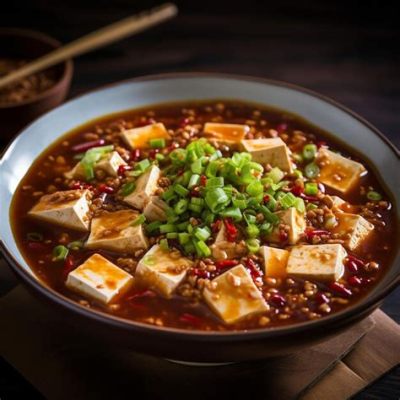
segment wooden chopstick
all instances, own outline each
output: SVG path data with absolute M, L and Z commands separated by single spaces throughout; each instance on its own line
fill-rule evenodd
M 88 34 L 41 57 L 12 72 L 0 79 L 0 89 L 27 76 L 48 68 L 68 59 L 85 53 L 140 32 L 173 17 L 177 14 L 177 7 L 171 3 L 166 3 L 160 6 L 129 17 Z

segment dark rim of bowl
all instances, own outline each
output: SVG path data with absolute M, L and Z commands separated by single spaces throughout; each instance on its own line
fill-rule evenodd
M 73 62 L 71 58 L 59 64 L 63 65 L 63 71 L 61 77 L 57 80 L 55 84 L 46 90 L 31 98 L 20 102 L 0 105 L 0 109 L 6 109 L 15 108 L 39 102 L 45 98 L 50 97 L 66 82 L 70 82 L 72 80 L 73 70 Z M 32 38 L 36 40 L 50 45 L 55 50 L 63 44 L 56 39 L 43 33 L 34 30 L 15 28 L 0 28 L 0 36 L 7 35 L 18 37 Z M 55 66 L 49 68 L 54 68 Z
M 160 327 L 122 318 L 96 310 L 87 308 L 55 291 L 55 290 L 41 282 L 37 277 L 25 270 L 7 249 L 2 239 L 0 237 L 0 246 L 4 256 L 18 276 L 24 281 L 35 288 L 41 295 L 48 298 L 57 304 L 88 318 L 107 325 L 137 332 L 161 336 L 167 336 L 172 335 L 183 336 L 187 339 L 214 341 L 235 341 L 259 339 L 283 336 L 294 333 L 300 333 L 308 330 L 319 329 L 334 323 L 344 324 L 353 317 L 378 305 L 400 282 L 400 273 L 387 286 L 373 295 L 367 296 L 355 304 L 344 310 L 324 317 L 318 320 L 313 320 L 281 327 L 262 328 L 245 331 L 227 331 L 223 332 L 211 331 L 188 330 L 169 327 Z M 171 73 L 151 75 L 129 79 L 106 85 L 78 96 L 69 101 L 74 101 L 86 95 L 127 83 L 168 79 L 199 78 L 211 78 L 230 79 L 284 87 L 306 94 L 330 104 L 352 116 L 364 125 L 386 143 L 400 161 L 400 151 L 375 127 L 363 118 L 346 107 L 327 97 L 311 90 L 294 84 L 263 78 L 230 74 L 195 72 L 188 73 Z M 0 161 L 15 141 L 32 123 L 21 130 L 1 154 Z

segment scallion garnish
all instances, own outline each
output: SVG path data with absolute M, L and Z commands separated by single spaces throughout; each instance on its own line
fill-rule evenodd
M 135 218 L 135 219 L 131 224 L 132 226 L 136 226 L 141 225 L 146 221 L 146 218 L 144 214 L 140 214 L 139 216 Z
M 67 256 L 69 252 L 69 249 L 66 247 L 62 245 L 55 246 L 52 252 L 53 257 L 52 260 L 55 261 L 64 261 Z
M 312 179 L 316 178 L 319 174 L 320 170 L 318 166 L 318 165 L 313 162 L 308 164 L 307 164 L 304 169 L 304 173 L 307 178 Z
M 378 201 L 382 200 L 382 195 L 379 193 L 375 191 L 369 191 L 367 194 L 367 198 L 372 201 Z
M 156 138 L 154 139 L 150 139 L 149 143 L 151 148 L 164 148 L 166 146 L 166 142 L 164 138 Z
M 316 156 L 318 150 L 316 145 L 314 144 L 306 144 L 303 148 L 302 155 L 305 160 L 309 161 L 313 160 Z

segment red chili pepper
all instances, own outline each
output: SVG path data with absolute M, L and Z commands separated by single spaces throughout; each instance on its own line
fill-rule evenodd
M 230 218 L 226 218 L 225 220 L 224 218 L 224 224 L 225 224 L 227 240 L 231 242 L 233 242 L 236 240 L 238 233 L 236 226 L 235 226 Z
M 100 184 L 97 189 L 101 193 L 105 193 L 110 194 L 114 193 L 115 189 L 111 187 L 106 185 L 107 184 Z
M 131 166 L 127 165 L 121 165 L 119 166 L 117 172 L 119 176 L 124 175 L 125 172 L 131 170 L 132 168 Z
M 348 281 L 348 283 L 352 286 L 361 286 L 362 284 L 362 280 L 358 277 L 354 275 L 354 276 L 349 277 L 347 281 Z
M 141 150 L 139 149 L 134 149 L 131 153 L 131 160 L 134 161 L 138 161 L 140 159 L 141 155 Z
M 304 190 L 304 188 L 298 185 L 293 186 L 290 190 L 295 196 L 299 196 L 303 194 Z
M 270 198 L 270 196 L 269 195 L 265 195 L 263 198 L 263 202 L 265 203 L 269 202 Z
M 319 292 L 315 295 L 315 299 L 318 304 L 330 303 L 329 302 L 329 298 L 323 293 Z
M 357 273 L 358 271 L 358 267 L 356 263 L 354 261 L 348 260 L 348 263 L 347 261 L 346 266 L 349 272 L 353 273 Z
M 168 153 L 174 150 L 175 149 L 180 147 L 179 144 L 180 143 L 174 142 L 173 142 L 167 147 Z
M 353 263 L 359 267 L 364 268 L 366 266 L 366 262 L 365 262 L 361 259 L 353 255 L 348 255 L 347 257 L 348 261 Z
M 179 125 L 180 125 L 181 128 L 183 128 L 190 123 L 190 119 L 188 118 L 182 118 Z
M 279 238 L 280 242 L 285 242 L 287 241 L 289 237 L 288 232 L 282 230 L 282 231 L 279 232 Z
M 318 197 L 314 196 L 307 195 L 303 193 L 302 192 L 299 196 L 303 199 L 311 202 L 315 202 L 319 201 Z
M 200 188 L 198 187 L 194 187 L 191 191 L 190 195 L 192 196 L 190 197 L 200 197 Z
M 286 300 L 282 295 L 278 294 L 274 294 L 269 298 L 269 302 L 270 302 L 276 307 L 284 307 L 286 304 Z
M 252 259 L 248 258 L 247 258 L 245 262 L 246 267 L 248 268 L 251 275 L 253 279 L 256 279 L 262 277 L 263 273 L 258 269 L 255 263 Z
M 151 160 L 155 159 L 156 155 L 157 154 L 161 151 L 160 150 L 159 148 L 157 148 L 149 150 L 148 156 Z
M 179 318 L 180 321 L 186 323 L 196 326 L 198 326 L 202 324 L 202 319 L 199 317 L 189 313 L 183 313 Z
M 326 230 L 318 229 L 306 229 L 305 233 L 307 238 L 307 239 L 311 239 L 315 236 L 330 235 L 330 232 Z
M 207 181 L 207 177 L 205 175 L 201 175 L 200 180 L 200 185 L 202 186 L 206 186 Z
M 325 141 L 319 141 L 316 143 L 317 147 L 318 148 L 325 147 L 329 147 L 327 145 L 327 142 Z
M 238 261 L 234 260 L 220 260 L 215 262 L 215 265 L 217 269 L 222 269 L 232 267 L 237 265 L 238 263 Z
M 68 275 L 75 267 L 75 262 L 73 256 L 69 255 L 65 259 L 63 268 L 62 273 L 63 280 L 66 280 L 68 276 Z
M 130 301 L 142 298 L 151 298 L 156 297 L 156 293 L 155 292 L 151 290 L 146 289 L 138 292 L 137 292 L 126 298 L 126 300 Z
M 211 228 L 214 233 L 218 232 L 221 229 L 222 225 L 222 221 L 218 219 L 219 220 L 217 220 L 211 224 Z
M 200 278 L 203 278 L 208 279 L 210 276 L 210 272 L 206 270 L 197 268 L 193 268 L 191 271 L 191 274 Z
M 352 294 L 351 290 L 345 287 L 341 284 L 337 282 L 333 282 L 329 284 L 329 288 L 333 291 L 340 295 L 344 297 L 348 297 L 352 295 Z
M 106 143 L 104 139 L 97 139 L 99 140 L 90 141 L 72 146 L 71 151 L 79 153 L 84 152 L 92 148 L 102 146 Z
M 280 133 L 284 132 L 286 131 L 288 127 L 287 123 L 281 123 L 277 125 L 276 130 Z
M 27 244 L 27 245 L 30 250 L 37 251 L 43 251 L 48 249 L 48 246 L 44 243 L 39 242 L 35 241 L 29 241 Z

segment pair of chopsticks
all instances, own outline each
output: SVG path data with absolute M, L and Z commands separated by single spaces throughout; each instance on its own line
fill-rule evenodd
M 175 16 L 177 13 L 177 7 L 171 3 L 167 3 L 158 7 L 124 19 L 86 35 L 43 56 L 27 64 L 21 68 L 12 72 L 0 79 L 0 89 L 23 78 L 48 68 L 66 60 L 109 44 L 135 34 L 147 29 Z

